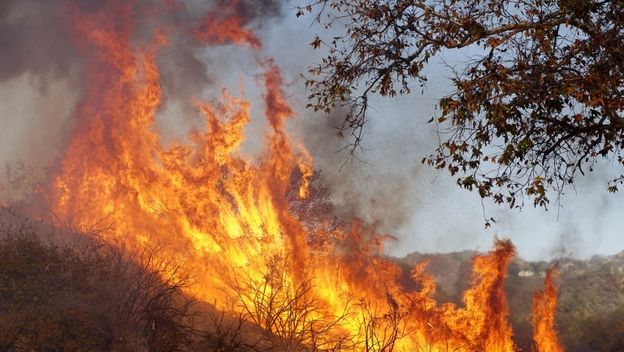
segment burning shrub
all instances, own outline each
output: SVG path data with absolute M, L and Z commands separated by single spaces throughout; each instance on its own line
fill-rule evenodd
M 232 305 L 232 310 L 241 312 L 239 319 L 249 322 L 263 330 L 262 337 L 253 345 L 262 346 L 267 349 L 276 349 L 281 351 L 334 350 L 351 349 L 353 344 L 351 336 L 340 328 L 340 324 L 349 313 L 350 304 L 346 306 L 341 314 L 333 315 L 328 314 L 326 305 L 313 295 L 313 281 L 309 279 L 304 279 L 297 283 L 293 282 L 287 274 L 289 263 L 281 257 L 274 257 L 269 263 L 262 277 L 245 282 L 232 278 L 229 282 L 237 296 Z

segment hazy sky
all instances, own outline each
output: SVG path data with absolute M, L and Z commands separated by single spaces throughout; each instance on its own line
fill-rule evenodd
M 576 191 L 570 188 L 562 199 L 562 208 L 553 207 L 548 212 L 528 206 L 522 211 L 505 209 L 487 202 L 483 205 L 477 194 L 461 190 L 456 186 L 454 178 L 421 165 L 419 161 L 432 150 L 436 142 L 433 126 L 426 123 L 433 113 L 436 100 L 449 89 L 440 66 L 429 66 L 430 81 L 424 94 L 417 93 L 399 98 L 373 100 L 371 119 L 366 128 L 364 163 L 349 164 L 339 169 L 347 155 L 334 152 L 342 146 L 331 127 L 340 119 L 339 113 L 331 117 L 314 114 L 304 109 L 306 94 L 300 74 L 320 56 L 308 45 L 316 32 L 322 33 L 322 27 L 310 27 L 311 17 L 296 18 L 293 11 L 286 9 L 282 18 L 265 23 L 259 32 L 266 49 L 262 55 L 273 56 L 284 70 L 291 101 L 299 115 L 298 129 L 334 191 L 333 199 L 339 211 L 378 223 L 381 229 L 399 238 L 388 246 L 390 254 L 402 255 L 415 251 L 449 251 L 490 248 L 494 236 L 512 238 L 521 256 L 530 259 L 548 259 L 555 253 L 566 252 L 583 258 L 596 254 L 611 254 L 624 250 L 624 240 L 620 228 L 624 223 L 619 217 L 624 209 L 624 198 L 618 194 L 613 195 L 606 192 L 607 172 L 598 172 L 579 179 Z M 58 154 L 56 148 L 63 140 L 73 105 L 77 98 L 74 71 L 67 70 L 64 75 L 48 79 L 45 84 L 28 72 L 0 81 L 0 162 L 14 165 L 16 161 L 23 160 L 41 167 L 51 163 Z M 232 81 L 254 72 L 222 53 L 216 56 L 205 53 L 206 58 L 224 74 L 231 75 Z M 490 229 L 484 230 L 483 211 L 498 220 Z M 183 110 L 170 103 L 166 108 L 168 116 L 182 116 Z M 172 128 L 178 123 L 170 119 L 162 128 Z M 250 52 L 238 50 L 230 55 L 241 55 Z M 462 57 L 446 57 L 456 61 Z

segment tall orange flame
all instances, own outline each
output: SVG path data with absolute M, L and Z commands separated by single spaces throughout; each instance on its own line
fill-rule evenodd
M 516 252 L 510 241 L 497 241 L 495 250 L 490 254 L 476 257 L 473 261 L 473 272 L 472 287 L 464 294 L 464 301 L 466 308 L 456 315 L 455 327 L 458 331 L 463 332 L 473 349 L 488 351 L 515 351 L 515 346 L 512 340 L 512 331 L 508 321 L 509 311 L 505 298 L 505 294 L 503 285 L 507 271 L 507 267 Z
M 189 293 L 224 310 L 247 311 L 249 320 L 280 336 L 285 326 L 273 322 L 300 314 L 308 314 L 302 323 L 290 326 L 300 337 L 299 342 L 321 349 L 459 351 L 515 351 L 503 289 L 508 264 L 515 252 L 509 241 L 497 241 L 495 251 L 475 258 L 472 288 L 465 293 L 463 308 L 450 304 L 439 306 L 433 298 L 437 284 L 425 271 L 425 263 L 413 269 L 412 278 L 421 285 L 419 290 L 409 293 L 399 284 L 400 268 L 382 256 L 383 239 L 358 221 L 330 231 L 322 223 L 306 222 L 292 211 L 288 195 L 296 174 L 299 198 L 308 197 L 313 164 L 305 148 L 291 139 L 284 124 L 294 115 L 283 93 L 281 74 L 275 62 L 269 59 L 258 63 L 264 72 L 262 80 L 265 118 L 269 122 L 262 154 L 256 161 L 240 152 L 245 126 L 250 120 L 250 102 L 225 92 L 218 103 L 196 103 L 204 118 L 205 130 L 190 132 L 188 143 L 180 142 L 164 147 L 153 117 L 163 102 L 157 63 L 159 49 L 167 43 L 167 33 L 158 29 L 147 44 L 135 44 L 133 34 L 135 24 L 134 1 L 108 0 L 97 12 L 81 13 L 78 6 L 73 7 L 75 35 L 86 61 L 85 92 L 76 112 L 78 119 L 50 193 L 50 203 L 58 218 L 84 231 L 98 224 L 110 224 L 113 229 L 102 234 L 109 242 L 128 242 L 134 245 L 161 244 L 160 256 L 176 258 L 184 263 L 183 270 L 197 278 Z M 259 47 L 260 43 L 232 10 L 223 17 L 215 17 L 226 3 L 219 3 L 203 23 L 198 39 L 207 44 L 239 43 Z M 267 298 L 290 302 L 296 296 L 314 309 L 289 304 L 269 321 L 260 309 Z M 322 339 L 310 332 L 324 325 Z
M 532 321 L 534 332 L 534 340 L 536 352 L 563 352 L 564 350 L 559 341 L 556 333 L 555 324 L 555 318 L 557 299 L 557 289 L 554 281 L 557 275 L 556 269 L 552 266 L 547 272 L 544 282 L 544 286 L 542 290 L 534 294 L 532 308 Z

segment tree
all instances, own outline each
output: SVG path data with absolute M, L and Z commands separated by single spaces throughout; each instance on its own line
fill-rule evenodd
M 311 44 L 315 48 L 327 48 L 327 53 L 320 63 L 310 68 L 306 83 L 310 91 L 309 106 L 317 111 L 329 112 L 341 106 L 350 108 L 337 134 L 351 133 L 349 147 L 352 157 L 359 148 L 363 129 L 368 117 L 369 97 L 374 94 L 390 97 L 410 93 L 416 83 L 423 87 L 427 79 L 425 68 L 431 59 L 441 54 L 470 48 L 471 57 L 462 68 L 447 67 L 455 90 L 440 99 L 438 113 L 429 121 L 438 124 L 441 139 L 438 148 L 422 161 L 438 169 L 447 169 L 453 176 L 461 172 L 458 184 L 496 202 L 518 207 L 523 205 L 525 195 L 533 200 L 534 205 L 548 206 L 548 190 L 558 194 L 580 174 L 590 171 L 601 158 L 624 165 L 621 151 L 624 143 L 624 2 L 603 0 L 320 0 L 298 9 L 298 16 L 308 12 L 316 14 L 315 20 L 329 27 L 344 26 L 344 34 L 325 41 L 317 36 Z M 624 179 L 624 175 L 610 181 L 608 190 L 615 193 Z

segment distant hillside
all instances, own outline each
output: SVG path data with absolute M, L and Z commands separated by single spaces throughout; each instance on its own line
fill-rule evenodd
M 518 258 L 509 266 L 509 276 L 506 282 L 507 299 L 512 312 L 512 321 L 518 344 L 525 350 L 529 350 L 531 345 L 530 309 L 532 293 L 542 287 L 545 271 L 549 265 L 556 264 L 559 272 L 559 302 L 557 316 L 559 335 L 568 352 L 619 351 L 624 351 L 624 251 L 614 256 L 597 256 L 585 261 L 563 258 L 551 263 L 541 262 L 530 262 Z M 460 303 L 462 294 L 468 286 L 471 272 L 471 258 L 477 253 L 468 251 L 443 254 L 429 254 L 413 253 L 396 261 L 407 270 L 423 260 L 429 260 L 428 272 L 438 280 L 438 301 Z M 405 286 L 415 285 L 406 279 Z

